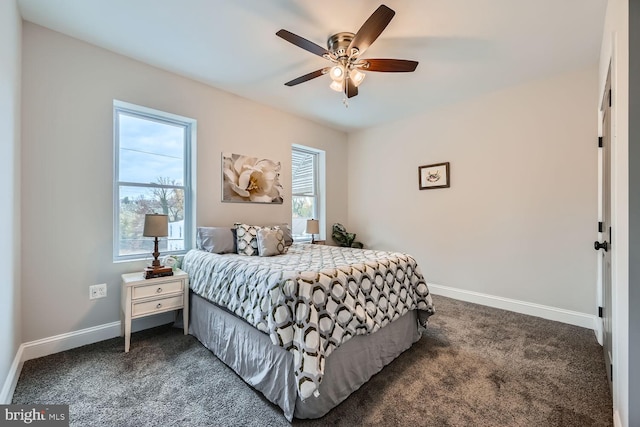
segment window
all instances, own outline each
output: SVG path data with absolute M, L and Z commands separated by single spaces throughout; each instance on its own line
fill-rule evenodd
M 301 241 L 311 240 L 311 236 L 305 233 L 307 219 L 321 219 L 321 200 L 319 192 L 320 184 L 319 180 L 320 158 L 320 152 L 297 146 L 292 147 L 292 232 L 294 240 Z
M 191 152 L 195 137 L 195 120 L 121 102 L 114 100 L 114 126 L 115 164 L 114 177 L 114 261 L 147 258 L 153 250 L 153 239 L 142 236 L 145 214 L 150 213 L 168 214 L 169 222 L 169 237 L 160 239 L 159 251 L 164 255 L 183 253 L 192 246 L 192 221 L 193 217 Z

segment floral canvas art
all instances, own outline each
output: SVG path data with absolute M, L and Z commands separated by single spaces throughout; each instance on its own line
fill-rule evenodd
M 237 154 L 223 153 L 222 158 L 223 183 L 222 196 L 222 202 L 246 202 L 283 204 L 283 188 L 279 181 L 281 166 L 280 162 Z

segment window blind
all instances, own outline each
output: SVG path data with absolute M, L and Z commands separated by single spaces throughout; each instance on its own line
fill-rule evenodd
M 314 177 L 315 173 L 316 154 L 298 149 L 292 149 L 292 195 L 316 195 L 316 185 Z

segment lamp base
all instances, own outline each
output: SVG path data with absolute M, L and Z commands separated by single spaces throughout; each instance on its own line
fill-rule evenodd
M 144 271 L 144 275 L 145 279 L 148 279 L 160 277 L 170 276 L 174 275 L 172 267 L 167 267 L 161 266 L 156 268 L 152 267 L 146 267 Z

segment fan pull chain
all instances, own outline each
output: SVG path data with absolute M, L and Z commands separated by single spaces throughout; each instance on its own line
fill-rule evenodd
M 348 90 L 349 88 L 347 80 L 349 77 L 348 70 L 347 73 L 345 77 L 345 80 L 343 80 L 344 89 L 344 95 L 342 101 L 342 102 L 346 109 L 347 107 L 348 109 Z

